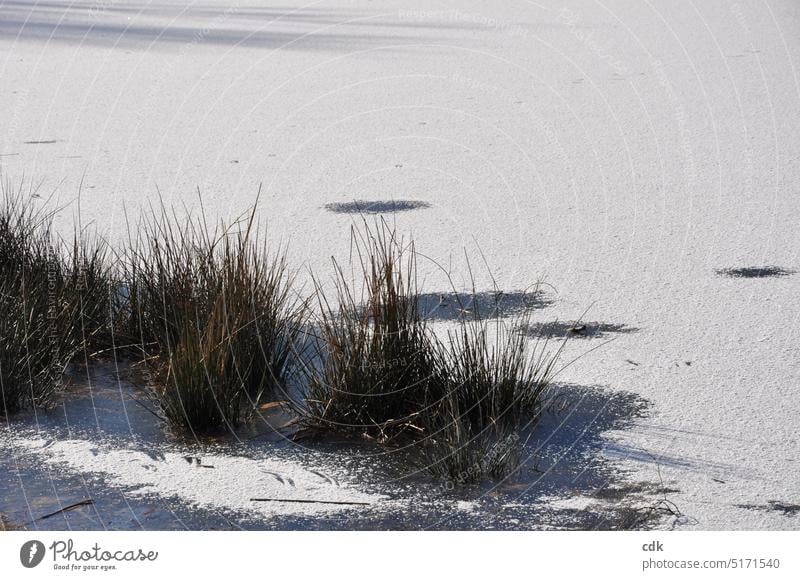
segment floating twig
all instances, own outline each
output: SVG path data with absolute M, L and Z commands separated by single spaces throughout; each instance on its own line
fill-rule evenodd
M 266 498 L 251 498 L 250 501 L 257 502 L 276 502 L 297 503 L 320 504 L 345 505 L 372 505 L 368 502 L 342 501 L 322 500 L 294 499 Z
M 93 504 L 93 499 L 89 498 L 74 503 L 59 509 L 53 512 L 40 517 L 35 521 L 46 519 L 74 509 L 82 506 L 89 505 Z

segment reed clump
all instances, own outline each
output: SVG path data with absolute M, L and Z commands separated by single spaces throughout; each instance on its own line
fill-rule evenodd
M 333 293 L 316 283 L 316 297 L 320 312 L 315 328 L 314 364 L 306 364 L 307 386 L 304 411 L 306 420 L 317 429 L 366 434 L 386 442 L 402 442 L 420 450 L 426 469 L 438 476 L 472 482 L 486 475 L 499 477 L 511 470 L 519 458 L 520 431 L 534 424 L 539 413 L 542 397 L 553 375 L 560 350 L 553 352 L 544 344 L 531 345 L 524 335 L 514 331 L 520 321 L 508 326 L 500 319 L 483 319 L 477 309 L 470 319 L 462 319 L 441 338 L 435 334 L 419 311 L 417 279 L 417 255 L 413 243 L 402 240 L 383 220 L 372 227 L 365 223 L 363 229 L 353 229 L 354 271 L 350 278 L 343 267 L 334 261 Z
M 29 193 L 21 188 L 15 190 L 3 182 L 3 197 L 0 209 L 0 390 L 3 414 L 9 414 L 25 408 L 51 406 L 64 387 L 63 378 L 64 371 L 80 352 L 90 352 L 102 331 L 108 328 L 110 275 L 104 242 L 92 241 L 82 232 L 75 234 L 72 244 L 66 244 L 53 234 L 52 224 L 54 213 L 35 208 Z
M 437 374 L 443 379 L 445 394 L 434 409 L 426 415 L 429 437 L 424 446 L 427 470 L 438 476 L 467 483 L 474 482 L 487 475 L 497 478 L 505 476 L 518 464 L 521 439 L 521 434 L 535 425 L 541 412 L 545 393 L 554 375 L 561 348 L 550 349 L 547 340 L 536 340 L 533 344 L 517 329 L 524 328 L 528 314 L 523 314 L 509 322 L 498 318 L 484 320 L 477 311 L 472 319 L 459 322 L 456 329 L 448 332 L 446 338 L 438 343 L 440 368 Z
M 421 412 L 440 397 L 436 355 L 432 336 L 419 312 L 416 283 L 416 256 L 413 243 L 405 244 L 384 224 L 375 231 L 352 231 L 357 282 L 352 282 L 345 270 L 334 260 L 335 277 L 332 297 L 317 282 L 316 293 L 319 315 L 315 325 L 318 335 L 313 343 L 315 364 L 307 366 L 306 417 L 317 427 L 350 432 L 361 432 L 384 439 L 392 438 L 404 432 L 421 430 Z
M 151 379 L 150 389 L 161 412 L 171 425 L 183 430 L 200 431 L 224 425 L 231 428 L 246 420 L 258 403 L 266 396 L 285 388 L 291 372 L 294 344 L 302 329 L 304 305 L 292 294 L 292 279 L 282 252 L 272 256 L 265 242 L 260 241 L 255 223 L 255 207 L 242 219 L 210 228 L 202 218 L 180 218 L 163 206 L 144 217 L 138 227 L 138 236 L 129 240 L 123 261 L 123 286 L 117 317 L 118 336 L 143 359 Z

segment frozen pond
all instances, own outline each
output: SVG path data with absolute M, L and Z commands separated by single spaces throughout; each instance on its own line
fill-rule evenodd
M 797 529 L 800 482 L 798 322 L 800 315 L 800 3 L 795 0 L 486 2 L 477 0 L 288 1 L 272 6 L 238 0 L 0 1 L 0 178 L 40 186 L 32 194 L 63 206 L 57 226 L 69 236 L 77 217 L 113 242 L 127 237 L 126 217 L 155 202 L 197 209 L 199 189 L 209 219 L 230 218 L 250 207 L 261 187 L 259 219 L 267 223 L 270 238 L 287 246 L 289 262 L 303 280 L 312 270 L 325 280 L 332 255 L 343 264 L 350 252 L 350 229 L 360 212 L 388 217 L 431 260 L 419 265 L 425 291 L 433 303 L 448 286 L 436 264 L 448 267 L 461 291 L 470 285 L 464 255 L 471 257 L 479 293 L 497 287 L 509 293 L 543 279 L 553 287 L 551 303 L 537 310 L 533 332 L 551 327 L 561 337 L 579 317 L 594 322 L 575 343 L 572 355 L 586 354 L 562 373 L 567 409 L 555 409 L 529 441 L 528 460 L 515 481 L 454 493 L 439 489 L 397 454 L 344 442 L 287 441 L 264 424 L 206 447 L 171 439 L 107 369 L 96 369 L 91 393 L 83 377 L 73 381 L 82 394 L 50 414 L 18 416 L 0 430 L 0 509 L 14 524 L 45 528 L 370 527 L 416 528 L 615 527 L 629 519 L 624 502 L 653 507 L 666 494 L 684 516 L 664 514 L 646 525 L 700 529 Z M 357 497 L 359 505 L 248 502 L 265 490 L 334 501 Z M 90 496 L 94 502 L 44 520 L 35 519 Z

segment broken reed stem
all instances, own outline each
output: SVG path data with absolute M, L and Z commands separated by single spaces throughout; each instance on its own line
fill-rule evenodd
M 344 501 L 322 500 L 292 499 L 270 498 L 251 498 L 250 501 L 255 502 L 278 502 L 293 503 L 316 504 L 345 505 L 373 505 L 368 502 Z

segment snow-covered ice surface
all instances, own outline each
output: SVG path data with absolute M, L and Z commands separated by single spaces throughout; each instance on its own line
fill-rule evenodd
M 63 466 L 69 471 L 107 476 L 108 484 L 135 487 L 137 494 L 158 493 L 179 498 L 200 506 L 219 506 L 223 497 L 225 507 L 245 512 L 252 512 L 254 516 L 272 516 L 278 514 L 320 515 L 351 505 L 375 505 L 383 498 L 343 488 L 332 477 L 305 468 L 291 459 L 283 458 L 254 459 L 223 454 L 204 453 L 200 458 L 169 451 L 156 458 L 143 451 L 106 447 L 91 440 L 75 439 L 51 441 L 24 436 L 10 441 L 19 454 L 40 454 L 48 464 Z M 259 490 L 259 497 L 253 497 L 253 490 Z
M 586 338 L 571 341 L 568 355 L 586 353 L 559 378 L 586 391 L 599 426 L 584 451 L 608 474 L 571 487 L 561 484 L 501 505 L 554 506 L 547 517 L 524 510 L 510 518 L 523 527 L 566 527 L 597 501 L 617 501 L 607 490 L 660 488 L 685 516 L 662 518 L 657 525 L 709 529 L 797 529 L 800 482 L 798 328 L 800 271 L 800 4 L 793 0 L 722 0 L 710 2 L 561 1 L 554 3 L 402 0 L 281 3 L 279 8 L 235 0 L 125 2 L 0 0 L 0 169 L 13 183 L 28 177 L 65 205 L 61 225 L 70 232 L 81 181 L 80 216 L 113 240 L 125 237 L 125 215 L 156 199 L 196 207 L 199 187 L 207 215 L 231 217 L 246 209 L 263 183 L 260 212 L 275 240 L 289 241 L 292 263 L 324 273 L 331 255 L 347 257 L 350 225 L 359 208 L 390 215 L 426 255 L 449 268 L 466 287 L 465 246 L 479 265 L 478 246 L 508 297 L 542 277 L 558 291 L 535 312 L 537 323 L 588 321 Z M 84 485 L 63 445 L 84 449 L 88 435 L 63 433 L 61 447 L 42 449 L 20 460 L 20 474 L 56 474 L 72 484 Z M 414 496 L 370 487 L 364 474 L 343 493 L 371 499 Z M 431 508 L 431 513 L 458 513 L 465 528 L 492 521 L 485 506 L 474 509 Z M 449 288 L 436 267 L 422 265 L 426 291 L 434 295 Z M 726 268 L 781 267 L 786 275 L 737 276 Z M 608 400 L 629 408 L 631 420 L 604 420 Z M 28 420 L 3 431 L 4 446 L 34 428 Z M 4 495 L 24 503 L 17 478 L 3 476 Z M 125 488 L 120 473 L 99 468 L 95 474 Z M 186 511 L 170 503 L 171 515 L 153 525 L 185 519 Z M 484 268 L 474 268 L 480 289 L 492 289 Z M 338 520 L 311 516 L 301 525 L 321 527 Z M 580 440 L 579 430 L 567 431 L 560 441 Z M 426 519 L 384 520 L 399 527 Z M 336 524 L 366 527 L 368 519 Z
M 45 414 L 22 413 L 0 432 L 0 510 L 13 525 L 26 528 L 49 529 L 518 529 L 569 528 L 611 529 L 653 526 L 664 513 L 654 509 L 670 490 L 662 486 L 638 486 L 599 454 L 605 432 L 627 425 L 644 410 L 644 403 L 634 395 L 609 394 L 600 389 L 561 385 L 554 391 L 557 401 L 544 416 L 540 436 L 533 437 L 525 447 L 525 458 L 517 474 L 503 481 L 460 487 L 432 480 L 402 449 L 390 449 L 366 442 L 297 439 L 283 412 L 273 407 L 234 435 L 222 432 L 200 440 L 172 437 L 141 403 L 141 391 L 117 377 L 111 365 L 95 365 L 89 374 L 74 372 L 71 393 L 60 408 Z M 560 500 L 564 494 L 589 496 L 582 510 Z

